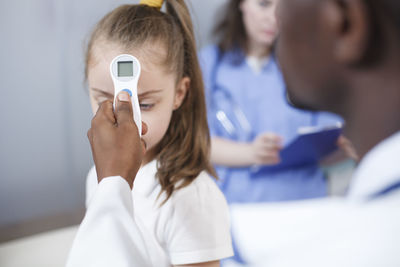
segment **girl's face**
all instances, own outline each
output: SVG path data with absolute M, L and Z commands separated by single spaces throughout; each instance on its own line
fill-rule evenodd
M 277 34 L 277 25 L 275 15 L 275 11 L 277 4 L 279 0 L 243 0 L 239 7 L 242 12 L 243 16 L 243 21 L 248 38 L 250 42 L 260 45 L 271 46 L 276 38 Z
M 146 48 L 146 53 L 141 53 L 140 48 L 129 52 L 139 60 L 141 64 L 141 74 L 138 83 L 138 95 L 141 111 L 142 120 L 148 125 L 148 133 L 142 137 L 146 143 L 148 152 L 145 157 L 144 163 L 151 161 L 155 156 L 153 148 L 160 142 L 168 129 L 173 111 L 179 108 L 184 99 L 190 83 L 190 78 L 184 78 L 177 83 L 175 73 L 166 72 L 165 69 L 160 62 L 155 62 L 157 57 L 164 58 L 166 55 L 159 52 L 165 50 L 162 46 L 153 44 L 151 48 Z M 109 65 L 114 57 L 127 52 L 120 49 L 116 46 L 108 45 L 102 45 L 98 47 L 94 47 L 92 55 L 92 61 L 88 69 L 88 79 L 91 104 L 94 115 L 102 101 L 109 99 L 113 100 L 114 96 L 114 88 L 112 79 L 109 72 Z M 158 53 L 153 55 L 149 54 L 150 49 L 152 53 Z

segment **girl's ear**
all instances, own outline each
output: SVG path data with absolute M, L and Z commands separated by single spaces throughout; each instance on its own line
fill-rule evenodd
M 175 94 L 174 105 L 173 109 L 176 110 L 181 106 L 183 102 L 190 87 L 190 85 L 191 81 L 189 77 L 185 77 L 181 79 L 181 80 L 178 84 L 178 86 Z

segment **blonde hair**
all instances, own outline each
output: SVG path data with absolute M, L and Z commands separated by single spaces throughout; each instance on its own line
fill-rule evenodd
M 156 158 L 158 162 L 156 175 L 162 188 L 162 192 L 166 192 L 166 197 L 163 203 L 172 195 L 174 191 L 187 186 L 204 170 L 216 177 L 215 171 L 209 161 L 210 147 L 210 139 L 206 116 L 206 110 L 203 81 L 198 60 L 192 23 L 188 8 L 183 0 L 166 0 L 166 13 L 162 12 L 157 8 L 144 5 L 124 5 L 117 8 L 105 16 L 97 25 L 91 36 L 87 49 L 85 74 L 87 75 L 89 66 L 92 60 L 93 49 L 97 41 L 102 40 L 118 44 L 127 49 L 140 46 L 152 42 L 160 42 L 164 44 L 167 52 L 164 61 L 164 66 L 175 73 L 178 81 L 185 76 L 190 78 L 190 87 L 180 108 L 174 111 L 168 130 L 158 145 Z

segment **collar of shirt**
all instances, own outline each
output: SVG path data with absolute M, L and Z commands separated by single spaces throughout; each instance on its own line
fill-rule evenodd
M 270 59 L 270 57 L 256 58 L 258 57 L 251 56 L 247 56 L 246 59 L 247 64 L 248 64 L 253 71 L 254 72 L 257 74 L 260 74 L 265 66 L 269 63 Z
M 134 183 L 133 190 L 132 192 L 135 194 L 147 195 L 151 194 L 154 190 L 159 184 L 156 177 L 157 167 L 157 160 L 153 160 L 140 168 L 136 176 Z
M 364 158 L 359 165 L 353 177 L 352 183 L 349 190 L 348 198 L 352 200 L 367 200 L 375 194 L 394 184 L 400 180 L 400 165 L 398 161 L 400 150 L 400 131 L 380 143 L 371 150 Z
M 248 68 L 257 75 L 261 73 L 265 69 L 266 69 L 274 64 L 277 64 L 277 61 L 273 52 L 269 56 L 261 58 L 257 58 L 252 56 L 248 56 L 240 49 L 234 49 L 223 53 L 222 57 L 219 62 L 219 64 L 223 63 L 227 64 L 231 66 L 243 68 L 243 67 Z

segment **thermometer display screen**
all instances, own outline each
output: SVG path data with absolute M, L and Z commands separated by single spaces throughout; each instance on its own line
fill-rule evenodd
M 124 77 L 133 76 L 133 62 L 131 61 L 122 61 L 118 62 L 118 76 L 120 77 Z

